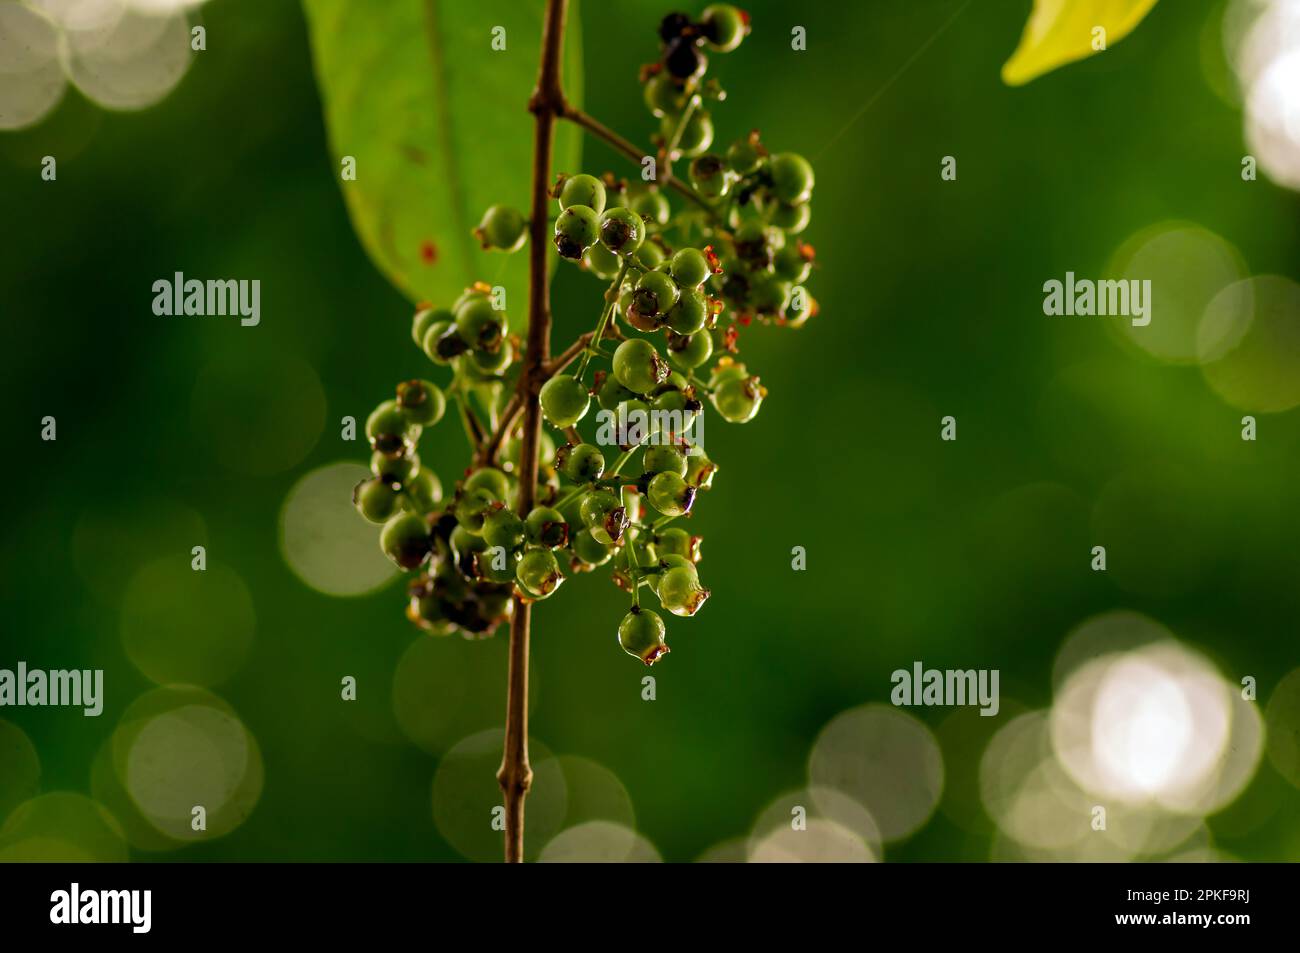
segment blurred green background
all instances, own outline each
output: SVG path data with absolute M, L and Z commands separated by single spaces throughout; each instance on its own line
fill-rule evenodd
M 1257 678 L 1260 713 L 1298 661 L 1300 414 L 1260 412 L 1258 441 L 1240 439 L 1242 410 L 1194 364 L 1151 357 L 1115 319 L 1045 317 L 1041 285 L 1050 278 L 1119 276 L 1114 259 L 1134 234 L 1179 220 L 1212 232 L 1176 231 L 1152 268 L 1157 299 L 1200 309 L 1196 280 L 1217 262 L 1228 280 L 1269 273 L 1300 279 L 1300 200 L 1266 180 L 1242 181 L 1243 119 L 1220 38 L 1225 3 L 1166 1 L 1112 50 L 1012 90 L 998 76 L 1028 17 L 1029 1 L 971 4 L 936 38 L 960 2 L 752 3 L 753 33 L 737 52 L 711 62 L 731 96 L 713 112 L 721 145 L 759 126 L 767 143 L 807 154 L 818 170 L 811 228 L 820 314 L 799 331 L 757 327 L 741 334 L 742 355 L 771 391 L 759 417 L 743 428 L 712 421 L 705 445 L 721 471 L 689 522 L 705 538 L 701 574 L 714 596 L 695 619 L 668 621 L 672 655 L 655 668 L 657 700 L 641 700 L 643 669 L 619 650 L 613 635 L 625 598 L 601 573 L 575 579 L 535 613 L 531 856 L 562 826 L 600 816 L 630 822 L 666 860 L 687 860 L 748 833 L 765 806 L 808 783 L 808 754 L 821 728 L 845 709 L 889 699 L 891 671 L 912 666 L 1000 669 L 1002 713 L 984 720 L 937 707 L 908 710 L 937 734 L 945 769 L 944 797 L 925 826 L 884 852 L 888 860 L 982 860 L 1007 855 L 979 797 L 978 760 L 989 737 L 1018 713 L 1053 702 L 1053 661 L 1068 633 L 1091 616 L 1122 608 L 1150 615 L 1213 660 L 1228 683 Z M 410 306 L 377 272 L 353 235 L 328 148 L 301 9 L 294 3 L 214 0 L 199 11 L 210 45 L 163 103 L 140 112 L 107 113 L 72 90 L 46 122 L 1 136 L 4 441 L 14 451 L 0 560 L 6 610 L 0 666 L 104 668 L 107 701 L 97 720 L 72 709 L 5 709 L 0 816 L 40 790 L 91 793 L 117 816 L 138 860 L 492 859 L 495 745 L 504 710 L 506 630 L 486 643 L 425 639 L 406 622 L 398 583 L 352 598 L 313 589 L 286 564 L 285 545 L 326 573 L 365 525 L 352 513 L 308 500 L 282 542 L 282 508 L 299 481 L 328 464 L 365 462 L 361 446 L 340 439 L 340 418 L 363 415 L 400 380 L 431 372 L 409 335 Z M 175 756 L 160 767 L 129 763 L 136 806 L 112 782 L 113 732 L 135 700 L 172 681 L 199 683 L 224 700 L 256 741 L 265 778 L 230 780 L 228 835 L 170 845 L 138 817 L 140 791 L 154 791 L 153 814 L 189 818 L 166 803 L 168 770 L 187 780 L 222 761 L 178 729 L 155 749 Z M 657 127 L 642 105 L 636 67 L 655 56 L 654 29 L 667 4 L 613 0 L 582 9 L 587 110 L 640 143 Z M 1246 860 L 1300 859 L 1300 795 L 1264 753 L 1243 796 L 1196 830 L 1197 843 Z M 173 274 L 261 279 L 262 321 L 154 316 L 151 284 Z M 561 267 L 554 282 L 557 343 L 591 326 L 599 292 L 587 275 Z M 421 449 L 449 486 L 465 454 L 451 419 Z M 625 160 L 589 139 L 584 170 L 634 173 Z M 1300 354 L 1285 334 L 1265 358 L 1300 378 Z M 1273 710 L 1281 736 L 1300 727 L 1300 712 L 1283 698 Z M 360 589 L 382 578 L 377 556 L 356 561 Z M 208 574 L 189 572 L 190 547 L 207 546 Z M 355 475 L 319 476 L 326 502 Z M 1108 547 L 1108 572 L 1090 571 L 1091 546 Z M 56 184 L 38 176 L 45 154 L 59 157 Z M 939 441 L 942 416 L 957 417 L 958 441 Z M 790 50 L 791 25 L 807 27 L 808 51 Z M 58 418 L 57 442 L 39 440 L 42 416 Z M 357 701 L 339 700 L 342 676 L 358 679 Z M 957 181 L 940 181 L 940 159 L 957 158 Z M 806 547 L 807 571 L 791 571 L 791 547 Z

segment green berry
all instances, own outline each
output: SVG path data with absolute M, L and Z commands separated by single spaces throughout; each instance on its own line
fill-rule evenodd
M 728 356 L 724 356 L 718 362 L 710 376 L 709 383 L 709 388 L 717 388 L 723 383 L 730 380 L 742 380 L 749 376 L 745 365 L 735 361 Z
M 807 203 L 792 205 L 778 203 L 772 207 L 768 214 L 768 218 L 771 224 L 789 234 L 797 234 L 803 231 L 809 223 L 811 216 L 811 206 Z
M 657 594 L 664 609 L 676 615 L 686 617 L 693 616 L 702 606 L 711 593 L 699 584 L 697 573 L 693 565 L 689 567 L 677 566 L 664 570 L 660 575 L 656 589 Z
M 817 305 L 815 300 L 806 290 L 801 287 L 792 289 L 790 305 L 786 312 L 787 326 L 792 327 L 801 327 L 816 311 Z
M 675 253 L 670 261 L 670 273 L 675 282 L 683 289 L 699 287 L 712 272 L 708 260 L 703 252 L 694 248 L 684 248 Z
M 599 242 L 589 247 L 584 254 L 584 262 L 591 273 L 602 279 L 611 280 L 617 277 L 620 267 L 619 257 Z
M 815 182 L 813 169 L 805 158 L 795 153 L 782 153 L 771 157 L 767 167 L 773 195 L 781 202 L 792 205 L 804 203 L 811 197 Z
M 559 510 L 549 507 L 535 507 L 528 515 L 525 521 L 526 540 L 531 544 L 548 548 L 555 548 L 565 545 L 569 536 L 569 527 Z
M 454 513 L 461 527 L 472 533 L 481 534 L 486 517 L 498 502 L 494 495 L 485 488 L 480 487 L 463 491 L 455 506 Z
M 680 335 L 670 335 L 667 344 L 667 351 L 670 362 L 678 367 L 688 370 L 701 366 L 708 361 L 712 354 L 713 344 L 711 335 L 706 331 L 699 331 L 688 336 Z
M 521 248 L 525 241 L 527 233 L 527 223 L 523 215 L 515 209 L 504 205 L 493 205 L 487 209 L 480 224 L 472 231 L 484 249 L 498 249 L 508 252 L 513 252 Z
M 606 208 L 606 191 L 604 183 L 596 177 L 586 174 L 579 174 L 566 178 L 561 187 L 559 202 L 562 211 L 575 206 L 585 207 L 598 215 Z
M 661 71 L 648 78 L 643 91 L 644 99 L 647 107 L 657 119 L 667 115 L 679 115 L 686 107 L 686 98 L 685 87 L 666 72 Z
M 609 208 L 601 214 L 599 221 L 599 242 L 609 251 L 618 255 L 629 255 L 636 251 L 645 236 L 645 224 L 639 215 L 625 207 Z
M 645 449 L 642 462 L 643 468 L 643 473 L 651 476 L 661 473 L 674 473 L 680 476 L 684 476 L 686 471 L 686 458 L 680 450 L 671 445 L 653 445 Z
M 518 564 L 516 571 L 516 578 L 521 586 L 529 593 L 539 599 L 548 597 L 565 581 L 552 550 L 546 549 L 534 549 L 525 553 Z
M 642 338 L 630 338 L 619 345 L 612 359 L 613 375 L 628 389 L 639 394 L 645 394 L 650 392 L 667 377 L 670 369 L 652 344 Z
M 415 454 L 391 455 L 376 451 L 372 455 L 370 464 L 372 472 L 378 480 L 395 488 L 400 488 L 416 475 L 419 469 L 419 457 Z
M 525 523 L 510 509 L 503 507 L 489 513 L 484 520 L 482 531 L 482 537 L 490 547 L 500 547 L 510 552 L 523 545 L 525 538 Z
M 445 410 L 445 398 L 441 390 L 434 384 L 426 380 L 411 380 L 399 384 L 397 388 L 397 403 L 407 417 L 412 423 L 422 426 L 433 426 L 440 420 Z
M 730 189 L 732 181 L 726 161 L 720 156 L 708 152 L 695 158 L 691 163 L 689 169 L 689 178 L 696 191 L 705 198 L 716 199 L 725 196 Z
M 546 417 L 554 426 L 563 429 L 573 426 L 586 415 L 590 402 L 590 396 L 586 387 L 576 378 L 570 375 L 556 375 L 547 381 L 541 388 L 540 399 L 542 409 Z
M 651 665 L 670 651 L 664 640 L 666 630 L 663 621 L 656 612 L 635 606 L 625 615 L 618 628 L 618 642 L 625 652 L 641 660 L 647 665 Z
M 598 540 L 593 536 L 590 530 L 584 529 L 574 536 L 571 548 L 576 558 L 587 565 L 594 566 L 601 565 L 608 561 L 613 553 L 613 547 Z
M 583 498 L 579 510 L 580 517 L 586 527 L 598 541 L 608 544 L 616 543 L 621 538 L 628 525 L 626 509 L 621 505 L 619 498 L 609 491 L 598 490 L 587 493 Z
M 796 242 L 787 245 L 774 254 L 773 265 L 774 274 L 778 279 L 794 284 L 799 284 L 805 281 L 811 274 L 813 255 L 811 246 Z
M 404 453 L 418 440 L 421 433 L 421 427 L 410 420 L 395 400 L 388 400 L 377 406 L 367 419 L 366 426 L 366 434 L 372 449 L 386 454 L 393 455 Z
M 466 344 L 473 348 L 494 351 L 499 348 L 507 329 L 507 319 L 504 311 L 495 310 L 488 298 L 473 298 L 460 307 L 456 313 L 456 326 L 458 334 Z
M 613 374 L 607 376 L 605 380 L 597 394 L 597 400 L 600 407 L 606 410 L 616 410 L 619 404 L 627 400 L 635 398 L 636 394 L 621 383 Z
M 388 482 L 378 478 L 360 481 L 355 487 L 353 493 L 353 503 L 364 518 L 373 523 L 384 523 L 398 511 L 401 498 Z
M 431 545 L 428 528 L 423 517 L 412 513 L 402 513 L 391 518 L 383 527 L 380 537 L 380 543 L 383 551 L 396 565 L 405 570 L 415 569 L 428 558 L 431 551 Z
M 635 263 L 645 272 L 650 271 L 663 262 L 666 256 L 662 248 L 653 242 L 644 242 L 634 256 Z
M 699 563 L 701 556 L 700 551 L 701 537 L 692 535 L 686 530 L 676 527 L 670 527 L 663 530 L 656 536 L 655 543 L 657 552 L 663 555 L 676 555 L 688 559 L 693 563 Z
M 498 546 L 490 546 L 484 550 L 475 554 L 473 558 L 473 566 L 477 574 L 481 578 L 494 583 L 510 583 L 516 579 L 521 555 L 508 547 Z
M 745 139 L 736 141 L 727 149 L 727 163 L 735 173 L 742 176 L 750 174 L 757 170 L 765 153 L 760 144 L 756 133 L 752 133 Z
M 647 315 L 666 315 L 676 303 L 681 291 L 671 277 L 663 272 L 652 270 L 643 275 L 637 285 L 635 296 L 636 310 Z
M 693 504 L 696 493 L 695 487 L 688 485 L 682 476 L 674 472 L 662 472 L 653 477 L 649 482 L 646 493 L 647 500 L 654 509 L 666 516 L 682 516 L 689 512 Z
M 658 431 L 658 422 L 651 413 L 651 406 L 637 397 L 620 403 L 615 410 L 616 419 L 620 428 L 625 428 L 628 443 L 619 445 L 625 450 L 640 444 Z
M 514 351 L 509 340 L 505 339 L 495 351 L 480 349 L 471 350 L 465 357 L 469 360 L 462 359 L 462 366 L 470 377 L 476 380 L 489 379 L 505 372 L 513 361 Z
M 630 206 L 633 211 L 657 225 L 662 227 L 668 223 L 671 215 L 671 207 L 666 197 L 657 189 L 649 189 L 641 192 L 632 198 Z
M 767 390 L 760 385 L 758 376 L 729 379 L 720 384 L 712 395 L 712 401 L 719 414 L 732 423 L 745 423 L 752 419 L 757 413 Z
M 448 541 L 459 563 L 466 569 L 471 567 L 471 557 L 475 554 L 486 551 L 488 544 L 481 535 L 468 529 L 462 525 L 458 525 L 451 531 Z
M 667 430 L 671 438 L 683 437 L 692 425 L 701 405 L 694 397 L 689 397 L 681 391 L 674 390 L 661 393 L 655 397 L 652 406 L 655 421 L 660 429 Z
M 407 480 L 403 486 L 404 499 L 409 508 L 419 513 L 428 513 L 442 499 L 442 487 L 436 475 L 429 467 L 421 466 L 414 476 Z
M 582 258 L 586 250 L 597 241 L 599 233 L 599 223 L 598 214 L 590 207 L 583 205 L 571 205 L 562 211 L 556 221 L 554 232 L 554 242 L 561 257 L 576 260 Z
M 677 151 L 684 157 L 692 157 L 703 153 L 712 144 L 714 133 L 712 121 L 708 112 L 702 109 L 696 109 L 683 126 L 678 141 Z M 670 141 L 678 126 L 678 118 L 673 116 L 665 116 L 661 123 L 660 133 L 666 143 Z
M 442 322 L 450 323 L 455 319 L 452 312 L 444 308 L 435 309 L 425 308 L 416 312 L 412 324 L 412 338 L 417 346 L 422 346 L 425 334 L 432 325 Z
M 432 361 L 440 365 L 446 365 L 456 356 L 466 351 L 468 347 L 458 333 L 453 319 L 436 321 L 429 325 L 421 342 L 421 348 Z
M 584 443 L 571 448 L 567 454 L 563 454 L 563 460 L 560 471 L 574 483 L 589 483 L 600 479 L 604 472 L 606 463 L 602 452 L 597 446 Z
M 510 484 L 508 476 L 502 470 L 492 467 L 482 467 L 473 471 L 465 480 L 463 484 L 463 490 L 485 489 L 492 495 L 493 499 L 503 503 L 507 501 L 510 493 Z
M 748 17 L 738 8 L 730 4 L 713 4 L 705 8 L 701 16 L 699 30 L 712 50 L 719 52 L 730 52 L 737 48 L 749 30 Z
M 702 451 L 687 456 L 687 469 L 685 475 L 686 482 L 700 490 L 706 490 L 711 488 L 712 482 L 718 468 Z
M 709 316 L 709 307 L 703 294 L 695 288 L 688 288 L 681 292 L 678 302 L 667 314 L 666 323 L 675 332 L 680 335 L 689 335 L 702 330 Z
M 756 312 L 763 315 L 782 315 L 790 301 L 791 287 L 790 282 L 781 280 L 773 274 L 760 273 L 753 276 L 750 287 L 749 304 Z

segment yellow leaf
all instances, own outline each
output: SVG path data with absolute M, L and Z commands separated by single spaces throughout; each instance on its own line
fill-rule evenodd
M 1034 6 L 1017 49 L 1002 68 L 1002 80 L 1009 85 L 1022 85 L 1053 69 L 1088 56 L 1118 41 L 1132 31 L 1155 4 L 1157 0 L 1034 0 Z

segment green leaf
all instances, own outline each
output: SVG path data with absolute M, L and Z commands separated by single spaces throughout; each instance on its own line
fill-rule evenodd
M 409 299 L 447 306 L 469 285 L 480 280 L 507 288 L 507 307 L 518 325 L 525 318 L 527 253 L 484 252 L 471 232 L 488 206 L 498 203 L 512 205 L 528 215 L 534 120 L 526 108 L 537 77 L 544 4 L 509 0 L 304 0 L 317 80 L 323 104 L 333 163 L 354 227 L 366 251 L 383 274 Z M 571 102 L 581 103 L 582 63 L 577 1 L 570 4 L 565 40 L 564 89 Z M 564 122 L 556 128 L 553 168 L 557 171 L 580 171 L 581 129 Z M 355 181 L 342 179 L 342 158 L 355 158 Z M 505 50 L 492 48 L 503 27 Z
M 1017 49 L 1002 68 L 1002 80 L 1009 85 L 1022 85 L 1047 72 L 1098 52 L 1096 28 L 1103 28 L 1106 47 L 1117 42 L 1133 30 L 1154 6 L 1157 0 L 1034 0 L 1034 6 Z

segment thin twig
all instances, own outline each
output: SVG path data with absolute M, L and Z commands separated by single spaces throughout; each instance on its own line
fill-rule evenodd
M 502 446 L 508 436 L 524 407 L 524 400 L 517 389 L 505 407 L 500 413 L 498 423 L 491 434 L 479 448 L 478 466 L 495 466 Z
M 529 327 L 518 392 L 524 413 L 517 512 L 527 515 L 536 499 L 541 417 L 538 395 L 549 356 L 550 336 L 549 283 L 546 228 L 555 118 L 565 108 L 560 75 L 567 0 L 547 0 L 542 36 L 542 49 L 537 84 L 528 105 L 535 118 L 529 250 Z M 505 803 L 505 861 L 522 863 L 524 848 L 524 804 L 533 779 L 528 753 L 528 679 L 531 603 L 516 595 L 510 633 L 505 737 L 502 762 L 497 774 Z

